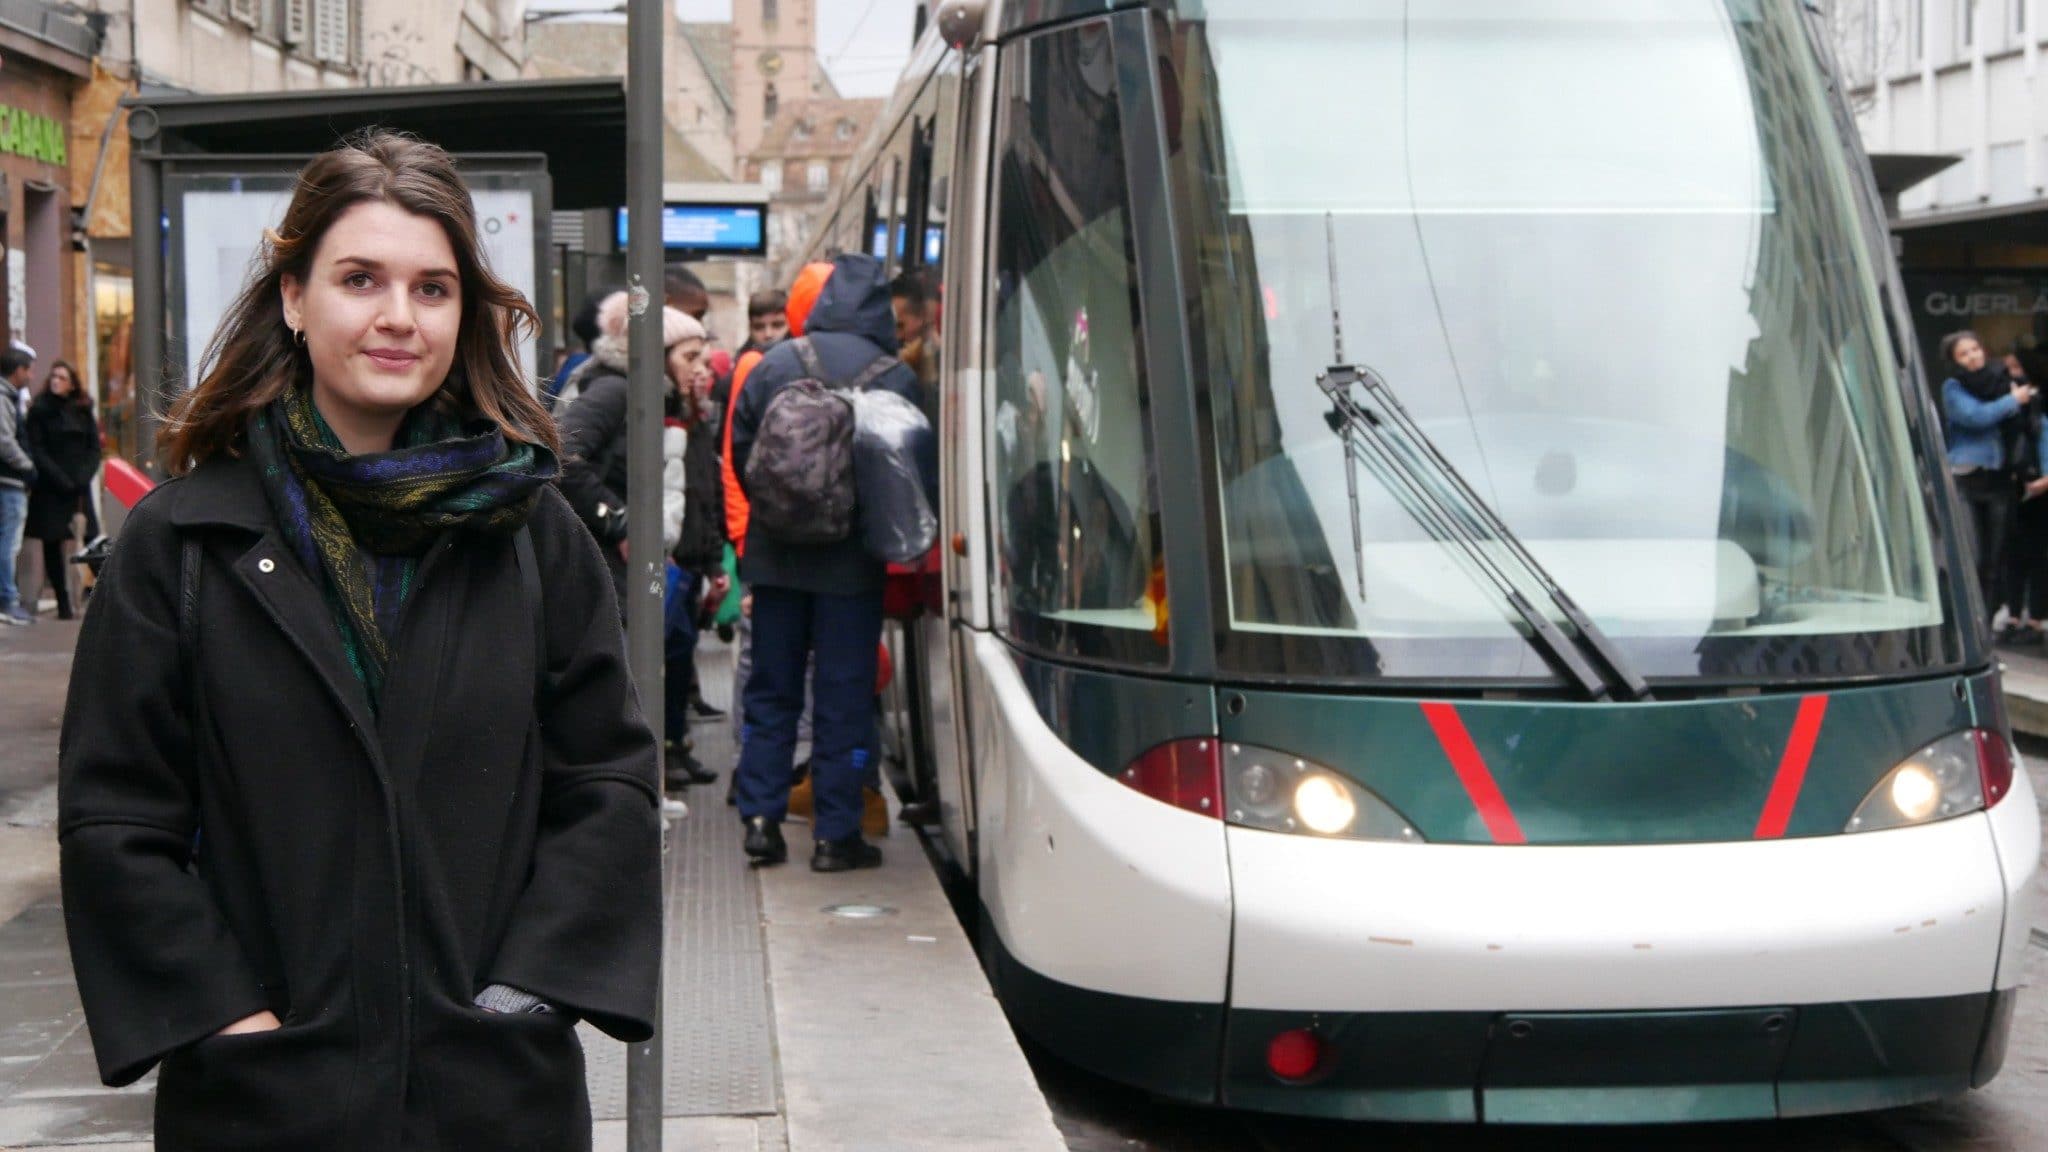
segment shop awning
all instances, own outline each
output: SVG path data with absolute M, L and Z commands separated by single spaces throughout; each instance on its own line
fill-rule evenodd
M 1961 162 L 1961 157 L 1947 154 L 1890 153 L 1871 153 L 1868 158 L 1881 196 L 1889 208 L 1895 209 L 1897 200 L 1901 193 Z
M 165 155 L 312 154 L 329 149 L 346 134 L 372 125 L 411 132 L 456 154 L 542 153 L 547 157 L 556 210 L 614 207 L 625 201 L 626 109 L 623 80 L 611 77 L 474 83 L 396 88 L 355 88 L 225 95 L 132 96 L 125 102 L 137 117 L 155 116 Z

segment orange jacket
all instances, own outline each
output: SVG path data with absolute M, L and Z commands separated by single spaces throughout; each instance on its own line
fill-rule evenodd
M 732 462 L 732 422 L 739 396 L 749 374 L 764 356 L 760 351 L 750 351 L 742 355 L 734 369 L 722 434 L 720 466 L 725 496 L 725 513 L 727 533 L 737 555 L 743 555 L 749 518 L 749 505 Z M 833 269 L 828 261 L 805 265 L 790 290 L 786 312 L 790 338 L 803 336 L 807 318 Z

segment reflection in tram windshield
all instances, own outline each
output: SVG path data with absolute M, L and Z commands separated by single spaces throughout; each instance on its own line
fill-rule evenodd
M 1334 266 L 1348 356 L 1381 372 L 1445 453 L 1596 620 L 1665 675 L 1711 671 L 1691 651 L 1703 639 L 1722 655 L 1829 651 L 1841 672 L 1840 637 L 1925 637 L 1943 624 L 1929 529 L 1843 146 L 1826 115 L 1817 68 L 1794 17 L 1773 7 L 1670 0 L 1597 20 L 1580 3 L 1484 4 L 1410 13 L 1399 3 L 1315 5 L 1281 19 L 1249 0 L 1213 0 L 1175 35 L 1185 256 L 1201 295 L 1196 355 L 1212 391 L 1231 627 L 1244 635 L 1378 640 L 1377 657 L 1477 650 L 1404 641 L 1480 641 L 1522 674 L 1546 675 L 1540 657 L 1520 646 L 1515 614 L 1377 480 L 1361 480 L 1362 564 L 1354 564 L 1344 456 L 1313 380 L 1330 362 L 1334 321 L 1329 278 L 1304 272 Z M 1301 108 L 1366 108 L 1339 137 Z M 1260 652 L 1331 652 L 1327 645 L 1280 645 Z

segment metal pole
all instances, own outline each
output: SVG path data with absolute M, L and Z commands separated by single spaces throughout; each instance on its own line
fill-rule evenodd
M 666 381 L 662 341 L 662 59 L 665 31 L 661 0 L 628 0 L 627 135 L 628 280 L 630 296 L 628 446 L 629 560 L 626 584 L 629 664 L 659 756 L 664 734 L 662 625 L 665 558 L 661 531 L 663 402 Z M 663 989 L 658 985 L 653 1040 L 629 1048 L 627 1080 L 627 1145 L 629 1152 L 660 1152 L 663 1111 Z
M 138 464 L 155 476 L 156 438 L 161 418 L 171 402 L 165 377 L 165 277 L 162 220 L 162 174 L 158 118 L 151 108 L 135 108 L 129 117 L 132 262 L 134 273 L 131 370 L 132 419 L 136 428 Z

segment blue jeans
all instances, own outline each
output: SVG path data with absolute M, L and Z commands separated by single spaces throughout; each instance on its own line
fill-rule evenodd
M 24 488 L 0 487 L 0 550 L 4 550 L 4 556 L 0 556 L 0 611 L 11 611 L 20 606 L 20 595 L 16 580 L 16 560 L 23 542 L 28 499 L 28 493 Z
M 665 736 L 668 741 L 680 741 L 688 731 L 689 714 L 687 705 L 696 682 L 694 655 L 698 640 L 697 613 L 701 578 L 670 562 L 665 567 L 666 580 L 664 610 L 664 692 Z
M 784 588 L 756 586 L 752 592 L 752 668 L 744 689 L 745 737 L 734 784 L 742 818 L 766 817 L 780 822 L 786 815 L 799 717 L 803 712 L 805 671 L 815 651 L 812 693 L 813 734 L 811 764 L 816 839 L 839 840 L 859 833 L 863 806 L 862 787 L 872 774 L 873 719 L 878 647 L 883 623 L 881 593 L 850 596 L 813 594 Z

